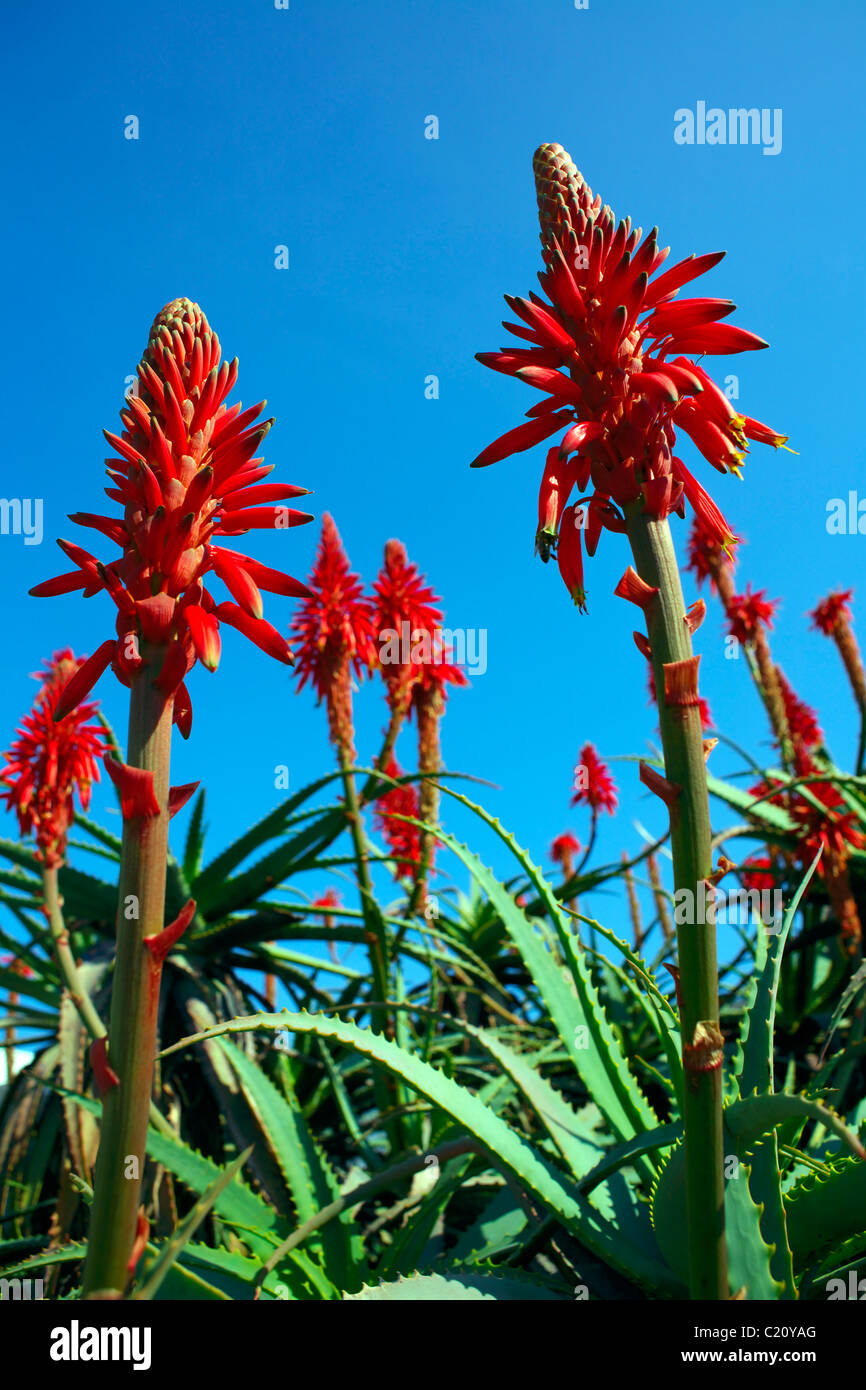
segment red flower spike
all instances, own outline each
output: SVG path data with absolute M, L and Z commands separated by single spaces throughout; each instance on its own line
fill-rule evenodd
M 121 813 L 124 820 L 143 819 L 150 819 L 160 814 L 160 808 L 154 792 L 154 775 L 152 771 L 135 768 L 119 762 L 109 755 L 103 759 L 105 768 L 121 795 Z
M 736 546 L 740 542 L 734 542 L 726 549 L 715 539 L 715 531 L 709 531 L 702 525 L 700 520 L 696 515 L 689 535 L 687 568 L 694 574 L 700 587 L 707 578 L 711 583 L 711 588 L 714 592 L 716 587 L 715 577 L 722 567 L 730 567 L 732 571 L 736 563 Z
M 376 824 L 388 844 L 390 855 L 394 860 L 394 878 L 401 879 L 414 876 L 421 866 L 422 858 L 421 830 L 414 822 L 419 817 L 419 806 L 417 788 L 411 784 L 405 783 L 393 787 L 377 799 L 375 813 Z M 396 780 L 404 775 L 395 759 L 391 758 L 385 770 L 387 776 Z M 431 859 L 436 843 L 430 847 Z
M 168 803 L 169 819 L 175 816 L 190 799 L 201 783 L 197 781 L 192 783 L 170 788 Z
M 99 531 L 121 548 L 121 559 L 104 566 L 81 547 L 59 542 L 79 572 L 37 585 L 34 591 L 40 597 L 83 589 L 85 597 L 105 589 L 125 616 L 114 668 L 122 682 L 151 661 L 165 673 L 164 693 L 171 694 L 196 659 L 215 670 L 220 650 L 214 604 L 201 584 L 210 570 L 220 570 L 220 553 L 211 542 L 214 534 L 288 528 L 309 521 L 309 515 L 278 504 L 304 494 L 306 489 L 279 483 L 261 483 L 271 469 L 253 457 L 274 421 L 255 423 L 264 403 L 244 411 L 224 403 L 237 378 L 237 361 L 221 364 L 219 344 L 199 307 L 186 298 L 166 304 L 151 328 L 148 345 L 138 369 L 139 393 L 125 400 L 121 414 L 123 433 L 105 432 L 115 456 L 107 460 L 111 497 L 122 505 L 121 516 L 104 517 L 88 512 L 75 513 L 76 522 Z M 231 591 L 253 622 L 264 622 L 254 563 L 237 559 L 222 572 L 232 576 Z M 271 591 L 292 595 L 303 589 L 296 582 L 262 566 L 262 580 L 271 579 Z M 273 641 L 263 628 L 234 625 L 285 661 L 285 645 Z M 184 657 L 170 656 L 179 645 Z M 184 713 L 178 724 L 190 722 Z
M 575 856 L 580 852 L 581 844 L 571 832 L 565 832 L 555 838 L 551 844 L 549 854 L 553 862 L 564 865 L 566 858 Z
M 832 636 L 835 630 L 841 623 L 853 623 L 853 615 L 849 603 L 853 595 L 853 589 L 834 591 L 820 602 L 810 614 L 814 628 L 826 636 Z
M 742 867 L 742 884 L 748 891 L 770 891 L 777 886 L 777 880 L 773 873 L 768 871 L 772 869 L 772 862 L 769 856 L 753 856 L 746 860 Z
M 727 606 L 727 612 L 730 635 L 742 644 L 753 643 L 758 630 L 762 625 L 772 629 L 772 620 L 779 602 L 765 600 L 765 591 L 751 592 L 751 585 L 747 585 L 746 593 L 739 595 L 733 594 Z
M 196 902 L 190 898 L 176 919 L 157 934 L 149 936 L 143 938 L 143 944 L 150 953 L 153 965 L 156 969 L 160 969 L 167 955 L 183 934 L 193 919 L 196 909 Z
M 352 713 L 352 676 L 361 681 L 376 662 L 376 652 L 373 639 L 373 605 L 363 592 L 359 577 L 352 572 L 333 518 L 327 512 L 323 518 L 321 535 L 315 563 L 309 577 L 311 597 L 301 602 L 292 623 L 292 631 L 298 638 L 297 672 L 300 690 L 310 680 L 319 699 L 326 699 L 332 741 L 350 761 L 354 761 L 354 733 Z
M 723 473 L 739 472 L 750 438 L 776 446 L 784 438 L 737 412 L 722 392 L 688 356 L 669 359 L 679 353 L 736 352 L 766 347 L 764 339 L 723 321 L 734 307 L 730 300 L 703 296 L 673 302 L 681 287 L 718 264 L 723 253 L 692 257 L 657 276 L 668 250 L 659 250 L 655 231 L 640 244 L 640 232 L 627 221 L 615 226 L 612 212 L 591 192 L 562 146 L 547 144 L 535 151 L 534 163 L 544 265 L 538 279 L 550 303 L 533 294 L 527 299 L 505 298 L 522 322 L 505 326 L 531 346 L 479 355 L 484 364 L 522 379 L 548 394 L 547 407 L 532 407 L 530 421 L 507 433 L 481 453 L 473 466 L 485 466 L 541 442 L 562 425 L 566 431 L 560 447 L 563 453 L 580 452 L 577 485 L 582 493 L 592 479 L 586 549 L 592 556 L 602 528 L 622 532 L 625 521 L 610 501 L 623 508 L 643 497 L 646 514 L 663 519 L 689 504 L 724 546 L 734 539 L 720 511 L 674 455 L 677 428 L 685 429 L 711 464 Z
M 586 743 L 581 750 L 576 770 L 575 789 L 570 805 L 586 804 L 595 812 L 603 809 L 613 816 L 618 803 L 617 790 L 605 763 L 600 759 L 592 743 Z
M 57 652 L 34 677 L 42 683 L 30 712 L 22 720 L 15 740 L 5 756 L 6 766 L 0 769 L 0 781 L 7 808 L 15 811 L 22 835 L 35 835 L 37 859 L 47 867 L 58 867 L 65 858 L 68 831 L 74 819 L 76 795 L 83 809 L 88 810 L 92 783 L 100 780 L 99 763 L 107 750 L 103 729 L 89 722 L 97 710 L 96 703 L 82 704 L 77 698 L 73 713 L 58 717 L 58 710 L 77 674 L 89 664 L 66 649 Z
M 107 1037 L 104 1036 L 91 1042 L 89 1054 L 95 1084 L 100 1100 L 115 1086 L 119 1085 L 119 1078 L 109 1064 L 107 1054 Z
M 386 543 L 382 568 L 373 586 L 375 601 L 372 623 L 378 645 L 376 650 L 377 668 L 387 688 L 388 704 L 393 711 L 409 712 L 411 698 L 418 687 L 438 686 L 442 699 L 446 698 L 446 684 L 465 686 L 468 682 L 462 670 L 452 661 L 452 651 L 443 644 L 441 636 L 443 617 L 440 601 L 416 564 L 410 562 L 404 544 L 393 538 Z
M 614 590 L 614 594 L 636 604 L 646 615 L 653 600 L 659 592 L 657 588 L 647 585 L 630 564 Z
M 809 750 L 821 744 L 825 738 L 818 723 L 816 713 L 798 697 L 791 687 L 782 671 L 776 666 L 776 674 L 783 700 L 786 719 L 794 744 L 805 750 Z

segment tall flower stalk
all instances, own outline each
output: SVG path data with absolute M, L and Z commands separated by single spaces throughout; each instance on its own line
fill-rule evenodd
M 594 196 L 561 145 L 542 145 L 534 157 L 544 267 L 538 277 L 547 300 L 532 292 L 528 299 L 505 297 L 518 322 L 505 323 L 521 345 L 478 356 L 483 363 L 542 392 L 544 398 L 527 412 L 528 420 L 484 449 L 473 466 L 486 466 L 558 434 L 561 443 L 549 449 L 540 487 L 536 547 L 544 562 L 555 552 L 563 580 L 577 608 L 586 610 L 583 553 L 594 554 L 603 530 L 626 535 L 634 558 L 615 591 L 642 609 L 646 631 L 634 634 L 637 647 L 652 666 L 664 756 L 664 774 L 642 763 L 641 780 L 664 800 L 669 813 L 675 888 L 696 906 L 713 874 L 698 670 L 691 639 L 703 616 L 703 603 L 686 610 L 668 517 L 690 507 L 719 546 L 728 548 L 735 538 L 720 510 L 675 452 L 678 429 L 684 431 L 716 471 L 740 475 L 750 440 L 782 446 L 786 437 L 737 411 L 693 357 L 765 348 L 767 343 L 748 331 L 723 322 L 735 307 L 730 301 L 706 297 L 676 300 L 679 290 L 718 263 L 724 253 L 690 258 L 657 275 L 668 254 L 653 229 L 647 237 L 627 219 L 616 224 L 612 211 Z M 719 1020 L 715 927 L 694 910 L 677 930 L 683 1058 L 687 1214 L 691 1295 L 698 1299 L 727 1299 L 721 1087 L 722 1043 Z
M 81 981 L 65 925 L 58 876 L 66 857 L 68 834 L 74 818 L 76 797 L 84 811 L 89 808 L 92 784 L 100 779 L 99 763 L 109 750 L 101 726 L 91 722 L 97 708 L 96 703 L 81 704 L 63 719 L 55 717 L 64 685 L 85 662 L 66 649 L 57 652 L 35 676 L 41 687 L 29 714 L 23 718 L 0 778 L 6 785 L 5 798 L 8 807 L 16 812 L 22 835 L 33 834 L 43 879 L 43 909 L 49 925 L 55 961 L 70 998 L 94 1042 L 104 1037 L 106 1030 Z
M 151 1097 L 161 975 L 165 958 L 194 918 L 195 902 L 189 901 L 173 923 L 164 924 L 168 822 L 196 788 L 169 786 L 172 725 L 189 736 L 193 712 L 185 680 L 197 662 L 214 672 L 219 664 L 221 622 L 232 626 L 271 656 L 287 664 L 293 660 L 288 641 L 264 619 L 261 590 L 297 596 L 308 592 L 297 580 L 213 542 L 255 529 L 286 529 L 312 519 L 284 504 L 307 489 L 262 481 L 272 469 L 253 455 L 274 421 L 255 425 L 265 402 L 245 410 L 225 403 L 237 377 L 237 361 L 221 362 L 220 344 L 199 307 L 185 298 L 169 303 L 155 319 L 137 375 L 136 390 L 127 395 L 121 415 L 122 433 L 105 433 L 115 456 L 107 460 L 108 497 L 122 508 L 119 515 L 78 513 L 70 519 L 103 535 L 119 547 L 121 556 L 105 564 L 75 543 L 57 542 L 77 568 L 30 591 L 38 596 L 106 591 L 117 609 L 116 632 L 65 683 L 53 714 L 61 720 L 82 702 L 109 664 L 131 695 L 126 763 L 106 757 L 105 766 L 120 792 L 123 827 L 115 962 L 108 1037 L 91 1051 L 103 1108 L 83 1290 L 84 1298 L 121 1298 L 146 1240 L 146 1225 L 139 1204 Z M 224 583 L 233 601 L 216 602 L 204 584 L 211 572 Z
M 417 726 L 418 748 L 418 770 L 422 775 L 418 791 L 418 817 L 425 823 L 420 833 L 420 853 L 407 915 L 426 908 L 427 879 L 432 869 L 436 844 L 434 828 L 438 819 L 439 794 L 436 776 L 441 770 L 440 722 L 444 716 L 449 685 L 466 686 L 469 682 L 442 637 L 443 613 L 433 589 L 414 563 L 410 562 L 404 545 L 394 538 L 386 543 L 383 565 L 374 585 L 375 599 L 374 625 L 378 643 L 378 668 L 386 687 L 390 718 L 380 766 L 389 758 L 404 718 L 414 716 Z
M 861 725 L 855 771 L 859 775 L 863 773 L 866 754 L 866 678 L 861 651 L 853 630 L 853 615 L 849 605 L 854 590 L 840 590 L 831 593 L 817 605 L 811 614 L 815 629 L 834 640 L 841 657 L 861 716 Z
M 355 776 L 356 753 L 352 695 L 354 682 L 363 680 L 376 660 L 373 639 L 373 608 L 358 576 L 352 572 L 334 519 L 325 513 L 317 555 L 309 577 L 309 592 L 293 618 L 293 630 L 298 640 L 298 689 L 309 682 L 326 708 L 330 738 L 335 749 L 343 783 L 346 814 L 354 848 L 367 943 L 376 1000 L 383 1006 L 389 995 L 389 946 L 385 926 L 376 908 L 368 862 L 368 851 Z M 388 1021 L 383 1008 L 373 1011 L 372 1024 L 375 1031 L 387 1030 Z

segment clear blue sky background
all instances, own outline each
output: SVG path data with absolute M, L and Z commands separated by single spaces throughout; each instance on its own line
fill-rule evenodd
M 450 625 L 487 630 L 488 671 L 451 701 L 444 729 L 447 764 L 498 783 L 485 800 L 538 859 L 561 828 L 586 834 L 586 813 L 568 810 L 571 769 L 585 739 L 608 755 L 642 752 L 657 722 L 646 702 L 644 663 L 630 640 L 635 614 L 611 592 L 628 559 L 624 540 L 607 535 L 587 574 L 590 614 L 577 616 L 554 569 L 532 558 L 542 448 L 480 472 L 467 466 L 486 442 L 521 420 L 533 393 L 475 363 L 473 353 L 502 344 L 503 292 L 526 294 L 540 265 L 531 155 L 541 141 L 563 142 L 596 192 L 683 254 L 728 248 L 702 292 L 734 298 L 738 322 L 768 338 L 771 350 L 717 363 L 740 376 L 742 408 L 790 434 L 798 455 L 754 448 L 743 483 L 714 475 L 687 444 L 687 457 L 748 542 L 740 574 L 784 599 L 773 648 L 801 694 L 816 705 L 839 761 L 852 758 L 857 723 L 835 650 L 807 627 L 805 612 L 830 586 L 858 584 L 866 538 L 826 534 L 827 499 L 865 488 L 858 347 L 863 298 L 863 9 L 860 3 L 646 4 L 639 0 L 594 0 L 581 12 L 568 0 L 383 0 L 199 5 L 154 0 L 149 6 L 20 7 L 6 16 L 4 180 L 3 495 L 44 498 L 44 544 L 0 536 L 5 655 L 0 707 L 3 746 L 36 689 L 26 675 L 61 644 L 89 652 L 113 630 L 108 599 L 28 599 L 27 587 L 68 567 L 53 538 L 89 539 L 65 515 L 102 509 L 104 427 L 115 428 L 126 376 L 134 371 L 155 312 L 178 294 L 198 300 L 240 368 L 239 395 L 248 404 L 265 396 L 278 420 L 264 451 L 280 477 L 312 487 L 314 512 L 333 511 L 354 565 L 372 582 L 387 537 L 400 536 L 443 596 Z M 207 783 L 213 851 L 276 803 L 274 765 L 286 763 L 295 789 L 331 765 L 324 716 L 281 667 L 227 630 L 220 673 L 195 672 L 193 738 L 175 742 L 174 781 Z M 699 636 L 704 686 L 719 728 L 763 756 L 767 728 L 743 662 L 725 662 L 716 606 Z M 674 110 L 696 105 L 783 109 L 783 152 L 768 158 L 756 147 L 680 147 L 673 142 Z M 662 809 L 641 792 L 634 764 L 619 765 L 622 811 L 601 837 L 607 858 L 639 845 L 634 819 L 657 831 Z M 319 526 L 289 535 L 245 538 L 250 553 L 306 575 Z M 372 757 L 385 716 L 379 690 L 371 686 L 357 698 L 360 756 Z M 110 719 L 125 730 L 125 694 L 109 674 L 98 687 Z M 601 919 L 622 926 L 619 902 L 594 900 Z M 285 629 L 292 605 L 274 597 L 266 614 Z M 719 748 L 712 768 L 724 774 L 737 760 Z M 290 269 L 274 269 L 276 245 L 289 246 Z M 140 139 L 124 139 L 124 118 L 139 117 Z M 427 374 L 439 376 L 439 400 L 424 399 Z M 425 140 L 425 116 L 439 118 L 439 140 Z

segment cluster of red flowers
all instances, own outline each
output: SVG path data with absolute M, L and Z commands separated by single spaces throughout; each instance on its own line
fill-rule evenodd
M 760 624 L 772 629 L 775 611 L 778 606 L 778 600 L 766 600 L 766 591 L 762 590 L 753 593 L 750 583 L 743 594 L 734 594 L 726 606 L 730 634 L 743 644 L 752 643 Z
M 383 677 L 392 723 L 384 763 L 387 777 L 403 776 L 390 752 L 403 718 L 416 716 L 419 736 L 419 771 L 439 771 L 438 729 L 449 687 L 469 684 L 442 638 L 443 615 L 436 595 L 398 540 L 389 540 L 371 598 L 365 594 L 360 578 L 352 572 L 340 537 L 332 518 L 326 514 L 307 596 L 300 604 L 292 624 L 297 641 L 297 671 L 300 689 L 308 680 L 327 707 L 331 737 L 347 767 L 355 760 L 352 684 L 376 670 Z M 430 780 L 418 791 L 407 785 L 393 788 L 378 799 L 377 818 L 402 877 L 422 863 L 422 847 L 419 829 L 395 818 L 402 815 L 431 820 Z
M 564 832 L 552 840 L 549 852 L 551 860 L 562 868 L 564 878 L 567 882 L 574 874 L 574 862 L 581 848 L 580 841 L 570 832 Z
M 732 538 L 726 546 L 721 544 L 715 539 L 715 535 L 703 525 L 700 517 L 695 514 L 688 538 L 688 557 L 686 568 L 694 573 L 699 589 L 707 579 L 713 592 L 717 586 L 717 575 L 721 566 L 725 566 L 732 571 L 736 563 L 736 550 L 741 541 Z
M 618 803 L 617 789 L 606 765 L 598 755 L 593 745 L 588 742 L 582 747 L 575 771 L 575 788 L 570 805 L 587 804 L 595 816 L 602 808 L 613 816 Z
M 853 589 L 832 592 L 818 604 L 811 614 L 814 628 L 827 636 L 832 636 L 842 622 L 849 624 L 854 620 L 849 604 L 853 594 Z
M 292 622 L 292 630 L 297 638 L 296 671 L 300 690 L 309 680 L 319 700 L 326 699 L 332 742 L 344 751 L 349 762 L 355 759 L 351 693 L 353 675 L 359 682 L 374 664 L 376 653 L 373 622 L 373 605 L 365 594 L 359 577 L 352 572 L 333 518 L 325 513 L 316 559 L 308 580 L 308 594 L 299 605 Z
M 385 547 L 383 567 L 373 586 L 376 599 L 374 622 L 379 641 L 378 668 L 386 685 L 391 708 L 407 712 L 422 692 L 435 687 L 443 692 L 448 684 L 468 685 L 465 674 L 452 660 L 442 638 L 443 611 L 437 606 L 440 601 L 415 564 L 409 561 L 404 545 L 399 540 L 389 540 Z
M 156 663 L 158 688 L 174 700 L 175 723 L 186 737 L 193 717 L 184 679 L 197 661 L 215 671 L 220 657 L 220 622 L 228 623 L 277 660 L 290 663 L 293 655 L 284 637 L 263 618 L 262 591 L 298 597 L 307 591 L 298 581 L 233 550 L 214 546 L 215 536 L 237 537 L 253 529 L 286 529 L 313 519 L 284 505 L 308 489 L 261 481 L 273 470 L 254 455 L 274 420 L 255 425 L 265 402 L 245 410 L 225 403 L 237 377 L 237 360 L 221 363 L 220 342 L 197 305 L 184 298 L 169 303 L 155 319 L 138 372 L 137 391 L 127 394 L 120 435 L 106 432 L 106 439 L 117 456 L 106 460 L 110 484 L 105 493 L 123 509 L 119 517 L 78 512 L 70 519 L 107 537 L 122 550 L 120 558 L 105 564 L 77 545 L 62 540 L 57 543 L 77 568 L 30 590 L 37 597 L 82 590 L 86 598 L 104 589 L 117 607 L 116 638 L 103 643 L 74 677 L 63 699 L 64 713 L 85 697 L 109 663 L 125 686 L 144 664 Z M 216 603 L 203 583 L 211 570 L 224 583 L 234 602 Z
M 657 276 L 669 250 L 659 247 L 656 228 L 644 239 L 628 218 L 616 225 L 612 210 L 593 195 L 564 149 L 557 144 L 541 145 L 534 158 L 545 268 L 538 278 L 547 297 L 505 298 L 518 321 L 503 325 L 525 345 L 477 355 L 484 365 L 517 378 L 546 396 L 527 412 L 529 419 L 484 449 L 472 466 L 486 466 L 565 431 L 559 445 L 549 450 L 541 484 L 537 541 L 543 560 L 556 548 L 562 576 L 576 604 L 584 606 L 582 537 L 589 555 L 594 554 L 602 529 L 624 531 L 623 509 L 641 499 L 648 514 L 663 518 L 689 504 L 719 546 L 731 544 L 731 530 L 718 508 L 675 453 L 677 429 L 684 430 L 713 468 L 739 475 L 750 440 L 781 447 L 788 437 L 739 412 L 690 355 L 728 354 L 766 347 L 766 342 L 746 330 L 721 322 L 736 307 L 728 300 L 698 297 L 674 302 L 681 288 L 717 264 L 725 253 L 691 257 Z M 583 495 L 591 485 L 588 497 L 568 506 L 573 490 Z
M 846 869 L 849 851 L 866 847 L 866 838 L 859 829 L 859 818 L 849 807 L 831 780 L 825 780 L 828 766 L 815 756 L 824 740 L 815 712 L 796 695 L 780 670 L 776 668 L 792 748 L 791 775 L 802 784 L 792 789 L 773 778 L 752 788 L 751 794 L 768 800 L 784 809 L 796 826 L 799 862 L 803 868 L 810 863 L 820 848 L 823 852 L 817 872 L 826 882 L 847 950 L 854 950 L 861 937 L 861 928 Z M 769 887 L 773 877 L 768 872 L 772 861 L 765 855 L 748 862 L 744 882 L 748 888 Z
M 387 843 L 394 862 L 394 874 L 397 879 L 412 878 L 417 871 L 422 859 L 421 832 L 416 822 L 419 815 L 419 802 L 417 790 L 413 785 L 405 783 L 395 786 L 379 798 L 376 805 L 376 822 Z M 386 776 L 397 779 L 403 776 L 403 772 L 396 760 L 392 758 L 385 769 Z
M 16 811 L 22 835 L 35 835 L 38 859 L 48 868 L 58 867 L 64 861 L 68 831 L 74 818 L 74 799 L 77 794 L 82 810 L 88 810 L 92 783 L 99 780 L 99 761 L 108 750 L 101 726 L 90 722 L 98 707 L 96 703 L 79 705 L 74 712 L 58 720 L 57 707 L 65 684 L 82 665 L 85 658 L 76 658 L 69 648 L 58 652 L 34 678 L 43 683 L 29 714 L 23 718 L 11 749 L 4 754 L 7 764 L 0 775 L 7 788 L 4 793 L 7 808 Z

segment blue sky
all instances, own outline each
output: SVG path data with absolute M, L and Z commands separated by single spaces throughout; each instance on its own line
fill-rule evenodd
M 386 0 L 195 5 L 154 0 L 148 7 L 21 8 L 6 18 L 4 183 L 7 190 L 2 495 L 44 499 L 43 544 L 0 535 L 6 657 L 0 699 L 0 741 L 6 744 L 34 689 L 26 675 L 59 645 L 89 652 L 113 630 L 108 599 L 28 599 L 27 587 L 67 567 L 53 538 L 86 539 L 65 515 L 102 509 L 104 443 L 156 312 L 178 294 L 198 300 L 240 370 L 237 400 L 267 400 L 277 422 L 264 450 L 278 477 L 312 487 L 311 510 L 333 512 L 354 565 L 372 583 L 387 538 L 398 535 L 443 596 L 450 626 L 487 631 L 487 671 L 452 699 L 443 732 L 447 765 L 496 782 L 485 801 L 538 859 L 561 828 L 585 835 L 586 816 L 568 809 L 571 768 L 586 739 L 608 756 L 642 752 L 656 725 L 646 701 L 644 665 L 630 638 L 635 616 L 611 592 L 628 560 L 624 539 L 607 535 L 587 572 L 590 614 L 575 613 L 555 569 L 532 558 L 542 448 L 477 472 L 467 465 L 487 442 L 522 419 L 530 392 L 474 362 L 474 353 L 502 345 L 503 292 L 526 294 L 540 265 L 531 157 L 540 141 L 564 143 L 596 193 L 683 255 L 728 248 L 702 291 L 736 300 L 735 321 L 769 339 L 770 351 L 718 362 L 718 375 L 739 374 L 741 408 L 790 434 L 797 455 L 754 448 L 743 483 L 717 476 L 690 449 L 685 456 L 748 542 L 740 574 L 784 601 L 772 645 L 797 690 L 816 705 L 838 760 L 851 762 L 857 719 L 833 648 L 808 628 L 804 613 L 829 587 L 858 585 L 866 539 L 826 534 L 827 501 L 865 486 L 857 401 L 863 276 L 863 105 L 853 67 L 866 39 L 863 6 L 853 3 L 667 3 L 543 0 L 429 4 Z M 175 740 L 173 781 L 207 784 L 213 851 L 276 803 L 274 766 L 286 763 L 295 789 L 331 766 L 324 716 L 284 669 L 227 631 L 219 674 L 194 673 L 195 726 L 189 744 Z M 714 606 L 699 636 L 703 687 L 720 728 L 760 757 L 767 751 L 766 724 L 743 662 L 724 661 L 719 613 Z M 782 109 L 782 149 L 675 144 L 674 112 L 695 105 Z M 601 837 L 605 857 L 639 846 L 634 820 L 658 830 L 662 811 L 641 792 L 634 764 L 619 765 L 622 811 Z M 249 552 L 302 576 L 309 570 L 319 528 L 244 540 Z M 385 715 L 379 688 L 369 687 L 357 697 L 360 756 L 372 758 Z M 98 690 L 117 730 L 125 730 L 125 693 L 109 674 Z M 284 630 L 292 604 L 275 597 L 266 614 Z M 600 917 L 620 927 L 621 905 L 597 898 Z M 720 748 L 712 770 L 725 774 L 737 761 Z M 274 268 L 276 246 L 289 247 L 289 269 Z M 127 116 L 139 118 L 139 139 L 123 138 Z M 439 139 L 424 138 L 428 115 L 439 118 Z M 428 376 L 439 377 L 439 399 L 424 398 Z

